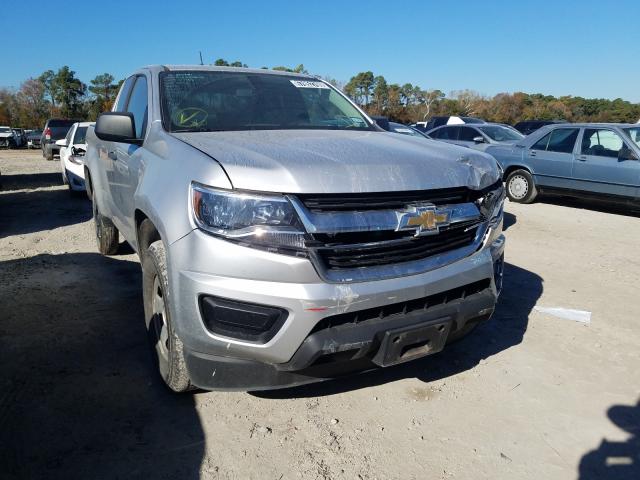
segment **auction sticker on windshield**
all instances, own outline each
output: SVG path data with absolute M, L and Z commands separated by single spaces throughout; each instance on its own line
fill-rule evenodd
M 299 88 L 318 88 L 329 89 L 329 88 L 325 83 L 317 81 L 310 81 L 294 80 L 290 80 L 293 85 Z

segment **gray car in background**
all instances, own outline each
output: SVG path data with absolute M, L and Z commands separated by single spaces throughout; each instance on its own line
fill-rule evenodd
M 431 138 L 458 145 L 476 149 L 481 151 L 485 151 L 489 145 L 509 144 L 513 144 L 523 139 L 523 135 L 511 126 L 495 123 L 486 123 L 482 124 L 458 125 L 448 125 L 439 127 L 429 131 L 427 133 Z
M 553 124 L 540 129 L 513 145 L 493 145 L 485 151 L 494 156 L 504 169 L 507 193 L 512 202 L 532 203 L 539 193 L 554 193 L 568 196 L 592 198 L 636 207 L 640 206 L 640 125 L 632 124 L 585 123 L 581 124 Z
M 143 68 L 125 80 L 111 113 L 102 114 L 88 131 L 85 170 L 87 190 L 92 199 L 97 241 L 101 254 L 116 254 L 121 234 L 141 258 L 146 328 L 162 378 L 174 392 L 192 388 L 257 390 L 295 385 L 404 362 L 434 353 L 492 315 L 502 283 L 504 238 L 502 232 L 504 189 L 496 160 L 482 152 L 384 131 L 345 96 L 323 80 L 295 73 L 202 66 L 158 66 Z

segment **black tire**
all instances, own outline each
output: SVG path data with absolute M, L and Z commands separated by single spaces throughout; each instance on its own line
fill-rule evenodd
M 142 252 L 143 294 L 146 327 L 153 358 L 159 373 L 167 386 L 175 392 L 183 392 L 193 389 L 186 367 L 183 345 L 175 332 L 170 312 L 171 298 L 168 283 L 166 252 L 162 240 L 152 242 L 146 252 Z
M 506 180 L 506 192 L 509 199 L 514 202 L 526 204 L 532 203 L 536 199 L 538 192 L 532 176 L 527 170 L 521 169 L 510 172 Z
M 99 252 L 104 255 L 113 255 L 117 253 L 119 245 L 119 234 L 118 230 L 110 219 L 99 212 L 95 196 L 92 198 L 93 210 L 93 216 L 95 227 L 96 238 Z

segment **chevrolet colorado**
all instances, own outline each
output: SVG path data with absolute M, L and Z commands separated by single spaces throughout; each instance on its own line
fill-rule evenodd
M 102 114 L 88 132 L 84 174 L 91 199 L 99 252 L 108 255 L 117 252 L 120 234 L 141 257 L 143 300 L 148 334 L 160 374 L 170 388 L 179 392 L 194 388 L 256 390 L 291 386 L 396 364 L 435 353 L 492 315 L 502 283 L 504 240 L 502 229 L 504 192 L 500 169 L 493 157 L 463 147 L 386 132 L 337 89 L 320 79 L 295 73 L 208 66 L 151 66 L 140 69 L 124 81 L 112 111 Z

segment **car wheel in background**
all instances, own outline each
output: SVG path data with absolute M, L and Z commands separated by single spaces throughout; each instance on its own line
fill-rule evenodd
M 182 343 L 175 333 L 169 307 L 171 300 L 169 293 L 166 253 L 162 240 L 152 242 L 146 252 L 142 252 L 143 292 L 145 318 L 152 355 L 161 376 L 168 387 L 175 392 L 184 392 L 193 388 L 186 367 Z
M 119 242 L 119 232 L 111 220 L 107 217 L 100 214 L 97 205 L 95 194 L 92 199 L 93 209 L 93 218 L 95 226 L 95 231 L 98 248 L 100 253 L 104 255 L 113 255 L 117 253 Z
M 509 199 L 514 202 L 527 204 L 533 202 L 537 196 L 537 190 L 532 175 L 526 170 L 522 169 L 518 169 L 509 174 L 506 181 L 506 191 Z

